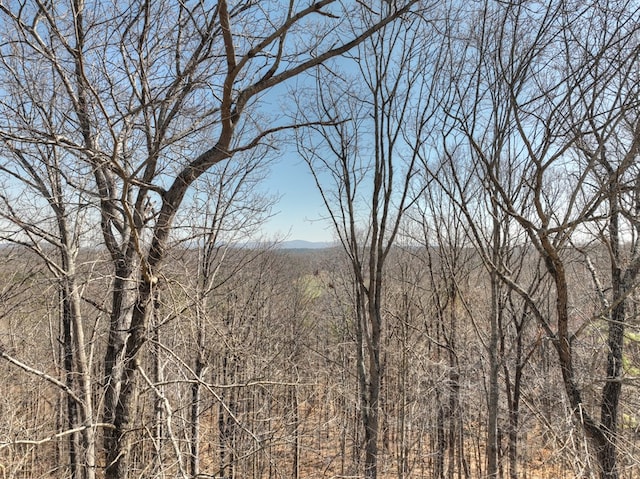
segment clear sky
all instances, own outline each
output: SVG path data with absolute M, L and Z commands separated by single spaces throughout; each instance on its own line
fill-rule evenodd
M 335 236 L 332 225 L 326 219 L 327 213 L 320 194 L 307 164 L 300 156 L 296 148 L 291 142 L 292 138 L 285 135 L 277 145 L 279 156 L 270 164 L 270 173 L 263 183 L 263 188 L 268 195 L 277 195 L 280 199 L 273 209 L 274 216 L 264 225 L 263 231 L 270 239 L 285 240 L 301 240 L 315 242 L 334 242 Z M 276 123 L 291 124 L 292 108 L 296 108 L 297 88 L 303 88 L 308 79 L 302 76 L 296 78 L 290 83 L 274 86 L 262 100 L 259 108 L 265 110 L 265 117 Z
M 333 241 L 334 233 L 328 221 L 321 219 L 326 217 L 326 210 L 309 169 L 305 162 L 293 152 L 287 152 L 272 165 L 270 174 L 264 184 L 265 190 L 271 194 L 278 194 L 281 198 L 274 208 L 275 216 L 271 218 L 264 227 L 264 232 L 270 236 L 275 236 L 289 240 L 301 240 L 317 242 L 328 242 Z

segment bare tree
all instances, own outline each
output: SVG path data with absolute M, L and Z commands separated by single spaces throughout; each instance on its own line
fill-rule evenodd
M 411 181 L 416 171 L 417 149 L 433 111 L 428 80 L 424 65 L 436 61 L 422 34 L 425 23 L 420 16 L 408 17 L 404 24 L 393 24 L 382 29 L 363 43 L 352 60 L 335 66 L 346 73 L 319 69 L 317 80 L 317 106 L 304 104 L 300 110 L 305 113 L 304 122 L 322 122 L 298 137 L 299 150 L 312 172 L 339 240 L 350 261 L 354 292 L 354 317 L 360 404 L 364 434 L 364 473 L 367 478 L 377 478 L 377 467 L 380 423 L 381 387 L 384 369 L 383 348 L 385 332 L 384 305 L 385 265 L 395 241 L 404 213 L 413 201 Z M 383 1 L 378 8 L 386 11 L 391 7 Z
M 637 7 L 625 13 L 628 5 L 622 3 L 603 8 L 594 8 L 584 19 L 583 25 L 610 24 L 609 28 L 592 35 L 594 27 L 578 32 L 575 37 L 566 39 L 566 52 L 568 59 L 596 55 L 603 60 L 588 63 L 587 67 L 569 71 L 581 78 L 568 111 L 576 141 L 575 148 L 585 160 L 595 163 L 590 175 L 593 190 L 602 197 L 601 218 L 588 228 L 608 253 L 609 270 L 607 288 L 601 282 L 587 248 L 583 250 L 587 267 L 592 274 L 595 295 L 599 300 L 600 318 L 606 322 L 606 375 L 601 394 L 599 427 L 603 436 L 598 442 L 596 450 L 603 472 L 602 477 L 618 478 L 617 454 L 622 388 L 624 380 L 623 355 L 625 330 L 631 315 L 631 295 L 636 288 L 640 265 L 640 254 L 638 242 L 640 204 L 638 159 L 640 155 L 640 123 L 638 119 L 638 74 L 630 65 L 638 61 L 640 31 L 628 15 L 638 12 Z
M 184 262 L 186 268 L 185 275 L 195 280 L 195 284 L 187 287 L 194 292 L 193 304 L 186 307 L 194 311 L 193 343 L 195 347 L 195 357 L 193 361 L 193 372 L 197 376 L 191 387 L 191 444 L 189 473 L 196 478 L 200 473 L 200 438 L 203 384 L 210 369 L 210 354 L 208 345 L 212 332 L 210 315 L 214 315 L 215 304 L 211 304 L 215 292 L 233 279 L 234 275 L 268 251 L 250 243 L 257 240 L 255 233 L 269 215 L 274 200 L 259 193 L 259 184 L 264 174 L 265 159 L 256 154 L 242 163 L 224 163 L 200 180 L 196 188 L 193 210 L 187 219 L 185 227 L 192 232 L 185 238 L 181 238 L 186 247 Z M 223 356 L 220 377 L 233 383 L 233 374 L 229 375 L 231 357 Z M 194 266 L 188 256 L 193 252 L 192 243 L 197 244 L 198 260 Z M 218 424 L 232 423 L 233 418 L 226 418 L 222 407 Z M 225 426 L 220 431 L 222 447 Z M 195 268 L 198 274 L 194 275 L 187 273 Z M 220 465 L 221 471 L 224 476 L 224 466 Z M 226 347 L 221 354 L 226 355 Z M 230 256 L 231 264 L 227 265 Z M 220 399 L 224 401 L 224 393 Z M 234 407 L 228 403 L 226 407 Z
M 420 2 L 408 0 L 377 14 L 365 4 L 324 0 L 304 3 L 290 2 L 284 9 L 279 2 L 204 3 L 171 5 L 143 0 L 118 4 L 88 3 L 78 0 L 55 4 L 37 1 L 0 6 L 3 35 L 3 78 L 12 84 L 12 94 L 3 98 L 4 122 L 1 137 L 16 151 L 24 144 L 52 146 L 80 158 L 81 169 L 93 183 L 88 192 L 113 264 L 111 323 L 104 367 L 105 384 L 104 421 L 113 426 L 105 438 L 106 478 L 124 478 L 130 475 L 127 465 L 136 392 L 137 355 L 145 345 L 159 279 L 176 217 L 195 181 L 214 165 L 261 144 L 279 130 L 295 126 L 277 122 L 267 126 L 255 122 L 245 111 L 259 107 L 261 96 L 275 86 L 352 49 L 381 28 L 408 14 Z M 17 129 L 11 121 L 20 102 L 28 106 L 27 114 L 36 113 L 43 103 L 38 91 L 55 91 L 49 127 Z M 364 13 L 369 17 L 367 24 L 360 21 Z
M 467 153 L 480 167 L 477 172 L 485 183 L 498 212 L 512 217 L 537 251 L 554 286 L 555 302 L 554 319 L 545 315 L 536 294 L 520 282 L 502 260 L 485 254 L 485 260 L 505 284 L 519 293 L 553 342 L 568 399 L 575 417 L 594 448 L 600 478 L 617 478 L 615 435 L 620 387 L 619 377 L 624 318 L 607 322 L 609 332 L 606 374 L 600 398 L 601 419 L 597 420 L 587 399 L 576 364 L 576 343 L 592 319 L 576 325 L 572 312 L 571 278 L 568 268 L 572 247 L 595 225 L 606 224 L 606 230 L 616 238 L 618 200 L 612 200 L 612 188 L 618 192 L 620 173 L 629 171 L 624 163 L 637 155 L 634 122 L 628 123 L 626 147 L 616 149 L 619 160 L 612 161 L 600 139 L 610 136 L 614 124 L 620 125 L 635 94 L 627 81 L 630 72 L 623 67 L 638 53 L 636 24 L 629 19 L 638 11 L 622 3 L 601 8 L 595 5 L 574 11 L 563 2 L 534 9 L 518 4 L 502 5 L 486 2 L 469 24 L 467 37 L 473 40 L 462 48 L 466 55 L 451 69 L 458 77 L 469 80 L 459 82 L 451 96 L 456 104 L 446 113 L 468 147 Z M 627 278 L 616 283 L 624 290 L 632 284 L 636 266 L 631 260 Z M 601 168 L 608 172 L 603 181 L 594 182 L 593 178 L 602 178 Z M 595 40 L 589 33 L 594 27 L 599 33 Z M 485 27 L 490 24 L 500 26 L 496 31 Z M 621 244 L 615 239 L 608 244 Z
M 465 323 L 476 322 L 476 313 L 471 313 L 468 306 L 470 292 L 469 285 L 478 265 L 473 249 L 469 247 L 469 241 L 459 206 L 448 198 L 446 192 L 433 183 L 416 204 L 414 221 L 419 225 L 420 234 L 411 236 L 424 250 L 424 265 L 429 278 L 424 294 L 427 310 L 424 321 L 426 333 L 435 350 L 434 355 L 437 361 L 446 364 L 446 372 L 437 377 L 434 385 L 435 391 L 436 416 L 433 428 L 435 439 L 433 474 L 436 478 L 470 477 L 471 468 L 467 455 L 463 420 L 472 405 L 462 400 L 464 375 L 471 375 L 473 371 L 465 367 L 465 353 L 469 353 L 469 344 L 465 339 Z M 474 311 L 482 310 L 477 303 Z M 479 389 L 480 383 L 474 382 Z M 426 176 L 424 182 L 430 182 Z
M 96 465 L 95 412 L 92 395 L 92 361 L 82 308 L 82 283 L 78 269 L 78 255 L 83 241 L 87 240 L 86 208 L 87 200 L 82 188 L 83 179 L 76 174 L 77 160 L 51 145 L 17 144 L 5 138 L 3 151 L 5 160 L 0 166 L 0 170 L 8 179 L 9 186 L 0 196 L 0 217 L 4 220 L 2 240 L 18 245 L 35 254 L 49 270 L 58 284 L 60 323 L 60 338 L 63 349 L 63 365 L 66 375 L 62 389 L 66 394 L 68 441 L 69 464 L 72 477 L 94 478 Z M 53 98 L 44 96 L 39 115 L 30 111 L 26 105 L 18 105 L 14 117 L 15 133 L 40 126 L 45 130 L 52 115 Z M 17 189 L 29 197 L 30 205 L 22 198 L 10 194 Z

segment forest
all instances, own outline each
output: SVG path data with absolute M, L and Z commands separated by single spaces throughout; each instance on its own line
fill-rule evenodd
M 470 2 L 455 0 L 7 0 L 0 7 L 0 478 L 120 479 L 155 478 L 635 479 L 640 473 L 640 2 L 627 0 L 481 0 Z M 283 238 L 265 234 L 263 227 L 278 210 L 278 193 L 264 186 L 274 162 L 302 162 L 315 185 L 334 244 L 322 249 L 287 249 Z

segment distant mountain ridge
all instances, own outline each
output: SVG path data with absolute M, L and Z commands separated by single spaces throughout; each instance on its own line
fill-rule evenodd
M 280 243 L 278 246 L 279 249 L 321 249 L 330 248 L 336 246 L 336 243 L 332 242 L 316 242 L 301 240 L 291 240 Z

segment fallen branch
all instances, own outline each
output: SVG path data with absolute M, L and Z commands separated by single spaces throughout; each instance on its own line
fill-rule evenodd
M 0 442 L 0 451 L 8 447 L 19 445 L 28 445 L 37 446 L 48 442 L 53 441 L 72 434 L 91 428 L 100 428 L 114 429 L 114 425 L 107 423 L 98 423 L 90 425 L 82 426 L 57 433 L 41 439 L 35 440 L 17 440 L 6 442 Z

